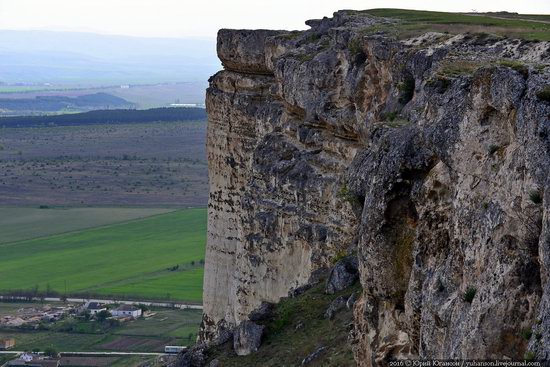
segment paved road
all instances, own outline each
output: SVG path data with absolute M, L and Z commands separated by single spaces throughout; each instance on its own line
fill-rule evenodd
M 62 356 L 125 356 L 129 355 L 148 356 L 155 356 L 164 355 L 167 353 L 156 353 L 150 352 L 152 353 L 138 352 L 58 352 Z M 24 353 L 24 351 L 0 351 L 0 354 L 13 354 L 15 355 Z M 42 353 L 37 353 L 40 354 Z
M 112 303 L 132 305 L 140 305 L 140 304 L 148 306 L 173 308 L 202 310 L 204 306 L 200 305 L 180 303 L 174 302 L 151 302 L 141 301 L 125 300 L 103 299 L 95 299 L 73 298 L 67 298 L 66 301 L 68 302 L 83 303 L 88 301 L 92 302 L 105 303 Z M 60 298 L 54 297 L 46 297 L 42 300 L 49 302 L 60 302 L 64 301 Z M 26 300 L 26 297 L 10 297 L 0 296 L 0 299 L 17 299 Z M 34 301 L 41 301 L 42 299 L 37 297 L 32 300 Z

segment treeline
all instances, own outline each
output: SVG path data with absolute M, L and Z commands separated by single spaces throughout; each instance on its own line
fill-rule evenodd
M 36 287 L 29 289 L 17 289 L 8 291 L 4 291 L 0 294 L 0 298 L 3 302 L 16 301 L 26 301 L 30 302 L 37 299 L 42 299 L 48 297 L 64 298 L 64 296 L 59 292 L 53 290 L 48 287 L 45 291 L 40 291 L 37 285 Z
M 60 96 L 38 96 L 34 98 L 0 98 L 0 109 L 11 111 L 30 111 L 28 112 L 38 111 L 53 112 L 65 109 L 90 110 L 121 108 L 134 108 L 134 104 L 122 98 L 105 93 L 97 93 L 74 97 Z
M 118 109 L 114 110 L 99 110 L 82 113 L 72 114 L 35 116 L 0 117 L 0 127 L 8 128 L 21 127 L 67 126 L 87 125 L 96 124 L 113 124 L 136 123 L 163 122 L 202 120 L 206 119 L 206 111 L 202 108 L 197 108 L 159 108 L 144 110 Z

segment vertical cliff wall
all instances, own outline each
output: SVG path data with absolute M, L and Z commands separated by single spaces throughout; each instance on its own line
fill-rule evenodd
M 355 325 L 352 336 L 357 364 L 370 367 L 398 357 L 450 358 L 522 358 L 529 349 L 542 358 L 550 354 L 550 327 L 548 271 L 549 264 L 548 188 L 550 107 L 542 92 L 550 83 L 549 43 L 488 38 L 484 35 L 454 35 L 431 33 L 401 41 L 376 34 L 376 29 L 392 21 L 345 10 L 328 19 L 308 22 L 312 29 L 305 32 L 221 30 L 218 36 L 218 53 L 225 69 L 211 78 L 207 96 L 210 193 L 202 339 L 208 341 L 247 318 L 262 302 L 275 302 L 307 283 L 317 270 L 330 267 L 336 257 L 350 253 L 358 256 L 363 294 L 355 308 Z

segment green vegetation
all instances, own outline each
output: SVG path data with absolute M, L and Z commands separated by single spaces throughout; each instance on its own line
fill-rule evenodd
M 524 353 L 524 359 L 527 361 L 534 361 L 536 357 L 536 355 L 535 353 L 531 351 L 528 351 Z
M 145 299 L 164 299 L 199 302 L 202 298 L 202 261 L 205 251 L 206 209 L 187 209 L 124 223 L 31 240 L 0 244 L 0 291 L 4 293 L 20 290 L 30 290 L 38 286 L 38 292 L 50 290 L 59 294 L 71 294 L 117 296 Z M 180 265 L 177 271 L 169 270 L 176 265 Z
M 396 111 L 390 111 L 392 112 L 385 113 L 381 116 L 381 120 L 383 121 L 387 121 L 392 122 L 398 117 L 399 113 Z
M 206 110 L 202 108 L 191 108 L 157 108 L 145 110 L 123 109 L 103 110 L 99 110 L 81 113 L 34 116 L 28 116 L 6 117 L 0 118 L 0 127 L 36 127 L 52 125 L 61 126 L 70 126 L 103 124 L 147 123 L 160 121 L 173 122 L 206 120 Z
M 500 148 L 500 146 L 499 145 L 495 145 L 491 144 L 488 149 L 488 153 L 491 155 L 492 155 L 497 152 Z
M 359 197 L 353 192 L 348 188 L 346 184 L 343 184 L 340 188 L 339 193 L 338 191 L 337 197 L 343 200 L 348 202 L 353 205 L 361 205 L 362 203 Z
M 293 40 L 298 38 L 303 33 L 299 31 L 290 31 L 290 32 L 277 36 L 275 36 L 286 40 Z
M 447 60 L 441 63 L 438 73 L 438 77 L 443 78 L 455 78 L 464 75 L 471 75 L 478 69 L 484 65 L 480 62 L 465 60 Z
M 348 256 L 348 252 L 345 250 L 341 250 L 337 252 L 332 259 L 332 264 L 336 264 L 339 261 Z
M 541 204 L 543 200 L 542 194 L 540 190 L 533 190 L 529 192 L 529 199 L 535 204 Z
M 511 68 L 515 70 L 521 74 L 526 78 L 527 77 L 529 73 L 529 69 L 528 68 L 525 64 L 520 61 L 510 60 L 502 60 L 497 63 L 500 65 Z
M 389 25 L 383 29 L 400 37 L 410 37 L 418 35 L 428 31 L 433 31 L 453 33 L 464 33 L 469 32 L 474 33 L 483 32 L 487 32 L 501 36 L 526 39 L 529 40 L 539 40 L 546 41 L 550 40 L 550 24 L 538 22 L 531 16 L 525 16 L 519 15 L 505 19 L 497 18 L 487 14 L 481 14 L 471 15 L 467 14 L 439 12 L 396 9 L 374 9 L 359 12 L 381 17 L 393 18 L 400 21 L 399 25 Z
M 298 297 L 283 299 L 275 308 L 273 317 L 264 323 L 265 327 L 265 336 L 258 352 L 245 356 L 238 357 L 232 352 L 232 347 L 227 344 L 214 349 L 213 353 L 223 366 L 229 367 L 238 366 L 263 366 L 267 367 L 284 366 L 299 366 L 304 358 L 315 351 L 320 347 L 327 347 L 311 365 L 331 367 L 355 366 L 350 344 L 347 339 L 349 334 L 348 325 L 353 320 L 352 311 L 344 309 L 336 314 L 333 320 L 324 318 L 324 312 L 335 298 L 342 295 L 348 296 L 353 292 L 361 289 L 358 283 L 351 288 L 334 295 L 328 295 L 324 293 L 324 282 L 322 282 Z
M 318 41 L 321 37 L 321 35 L 320 34 L 311 32 L 312 33 L 307 34 L 307 35 L 304 40 L 304 43 L 308 44 L 311 43 Z
M 523 328 L 520 332 L 520 334 L 521 338 L 527 341 L 530 340 L 533 334 L 532 329 L 530 328 Z
M 537 93 L 537 97 L 541 100 L 548 102 L 550 102 L 550 85 L 547 85 L 547 86 Z
M 399 83 L 398 88 L 398 89 L 400 93 L 399 97 L 399 101 L 401 104 L 405 104 L 409 102 L 413 98 L 414 94 L 415 86 L 415 80 L 413 76 L 410 75 L 405 78 L 403 82 Z
M 128 322 L 110 322 L 114 320 L 106 320 L 102 327 L 98 327 L 98 321 L 88 321 L 81 319 L 67 319 L 55 324 L 44 324 L 39 330 L 5 329 L 0 329 L 0 338 L 15 337 L 18 349 L 25 350 L 38 349 L 44 351 L 48 348 L 59 351 L 124 351 L 147 352 L 163 351 L 164 345 L 192 345 L 195 341 L 203 313 L 199 310 L 158 309 L 152 309 L 152 316 Z M 0 314 L 11 314 L 19 308 L 24 307 L 34 307 L 29 303 L 22 303 L 12 304 L 0 303 Z
M 412 267 L 413 257 L 412 255 L 416 233 L 413 229 L 403 225 L 403 228 L 395 228 L 397 233 L 394 234 L 395 238 L 394 246 L 395 272 L 396 279 L 400 280 L 405 282 L 404 286 L 405 288 L 408 281 L 405 275 L 410 273 Z
M 353 39 L 349 42 L 348 47 L 348 48 L 350 52 L 353 56 L 356 56 L 362 53 L 363 53 L 362 45 L 360 40 L 356 39 Z
M 472 303 L 473 300 L 477 292 L 477 289 L 474 287 L 468 287 L 464 293 L 463 296 L 463 300 L 468 303 Z
M 383 113 L 380 117 L 382 122 L 383 120 L 383 125 L 387 127 L 394 128 L 399 128 L 405 126 L 406 126 L 411 122 L 407 120 L 402 118 L 399 118 L 399 114 L 396 110 L 391 112 Z
M 207 170 L 205 148 L 206 121 L 185 121 L 130 124 L 100 125 L 2 129 L 0 143 L 6 148 L 0 152 L 0 186 L 2 190 L 0 197 L 0 206 L 34 207 L 135 207 L 164 208 L 205 207 L 207 202 Z
M 315 54 L 310 53 L 312 54 L 302 54 L 298 55 L 298 60 L 302 63 L 308 62 L 314 59 L 315 55 Z
M 43 205 L 38 208 L 12 207 L 0 207 L 0 233 L 2 233 L 0 244 L 19 241 L 90 228 L 128 221 L 170 212 L 174 209 L 138 208 L 65 208 L 49 209 Z

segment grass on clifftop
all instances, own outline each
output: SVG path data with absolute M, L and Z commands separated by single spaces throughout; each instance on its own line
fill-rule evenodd
M 304 358 L 314 352 L 320 347 L 327 347 L 309 366 L 331 366 L 336 367 L 355 366 L 351 346 L 348 340 L 349 326 L 353 321 L 352 311 L 345 308 L 336 314 L 333 320 L 324 319 L 324 314 L 330 303 L 340 295 L 348 296 L 361 289 L 359 281 L 353 286 L 339 293 L 332 295 L 324 294 L 325 282 L 322 282 L 298 297 L 284 299 L 276 306 L 273 317 L 266 322 L 261 323 L 266 326 L 261 347 L 257 352 L 247 356 L 240 356 L 235 355 L 229 343 L 211 351 L 211 359 L 218 358 L 221 366 L 228 367 L 261 366 L 267 367 L 300 366 Z
M 398 19 L 403 22 L 397 27 L 393 25 L 387 27 L 389 31 L 394 31 L 398 37 L 411 37 L 429 31 L 456 33 L 470 33 L 487 32 L 502 36 L 530 40 L 550 41 L 550 16 L 546 15 L 496 14 L 470 14 L 394 9 L 373 9 L 356 12 L 375 16 Z

